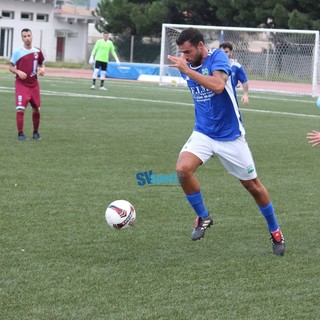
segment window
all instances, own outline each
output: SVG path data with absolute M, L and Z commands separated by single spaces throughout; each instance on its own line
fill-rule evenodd
M 8 58 L 11 56 L 12 52 L 13 34 L 13 28 L 0 28 L 0 57 L 3 57 Z
M 49 15 L 47 14 L 42 14 L 38 13 L 36 16 L 36 21 L 43 22 L 48 22 L 49 20 Z
M 2 10 L 2 18 L 13 19 L 14 19 L 14 13 L 15 12 L 11 11 Z
M 29 21 L 33 20 L 33 13 L 31 13 L 21 12 L 21 20 L 31 20 Z

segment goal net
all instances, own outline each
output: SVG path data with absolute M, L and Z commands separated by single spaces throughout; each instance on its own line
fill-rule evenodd
M 186 85 L 177 69 L 168 67 L 171 62 L 167 59 L 167 55 L 179 55 L 179 51 L 175 41 L 181 31 L 189 27 L 194 27 L 199 29 L 204 35 L 205 43 L 208 48 L 219 48 L 220 43 L 225 42 L 231 42 L 233 45 L 233 58 L 243 65 L 249 80 L 250 91 L 278 92 L 298 94 L 306 94 L 315 96 L 320 94 L 320 72 L 319 31 L 252 28 L 220 27 L 191 25 L 168 24 L 162 24 L 162 30 L 160 64 L 160 85 Z

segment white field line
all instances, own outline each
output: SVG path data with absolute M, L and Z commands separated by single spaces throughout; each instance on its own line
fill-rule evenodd
M 85 94 L 66 92 L 59 92 L 55 91 L 41 90 L 42 95 L 54 96 L 67 97 L 90 98 L 115 100 L 135 101 L 151 103 L 158 104 L 165 104 L 185 106 L 193 106 L 193 103 L 175 102 L 171 101 L 159 100 L 146 99 L 125 97 L 105 96 L 96 95 L 90 94 Z M 241 111 L 261 113 L 272 114 L 285 115 L 309 118 L 320 118 L 320 115 L 312 115 L 295 113 L 289 112 L 285 112 L 265 110 L 250 109 L 241 107 Z M 288 101 L 308 103 L 314 103 L 316 102 L 305 100 L 297 100 L 263 97 L 254 97 L 260 99 L 273 99 L 279 101 L 284 101 L 288 102 Z M 4 87 L 0 87 L 0 92 L 7 93 L 14 92 L 14 88 Z

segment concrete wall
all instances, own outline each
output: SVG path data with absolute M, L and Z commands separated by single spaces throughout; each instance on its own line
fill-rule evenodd
M 1 17 L 0 22 L 0 29 L 9 28 L 13 28 L 12 47 L 11 52 L 2 58 L 10 58 L 13 50 L 22 45 L 21 36 L 21 29 L 26 28 L 31 29 L 33 34 L 33 45 L 41 48 L 45 55 L 46 61 L 56 62 L 57 52 L 57 37 L 61 36 L 65 38 L 64 61 L 69 62 L 83 62 L 87 60 L 88 30 L 88 23 L 93 21 L 94 17 L 80 17 L 64 13 L 58 14 L 52 3 L 46 3 L 5 0 L 0 0 L 0 14 L 4 11 L 14 11 L 14 19 Z M 33 21 L 21 20 L 21 12 L 33 13 Z M 49 18 L 48 22 L 42 21 L 36 21 L 36 14 L 47 14 Z

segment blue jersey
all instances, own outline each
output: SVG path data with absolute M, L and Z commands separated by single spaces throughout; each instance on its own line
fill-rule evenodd
M 239 81 L 243 84 L 247 82 L 248 82 L 248 80 L 245 72 L 243 66 L 239 63 L 235 61 L 234 61 L 231 66 L 231 73 L 232 85 L 235 87 L 237 87 Z
M 234 140 L 242 134 L 244 135 L 245 131 L 242 122 L 234 87 L 232 85 L 230 76 L 223 91 L 221 94 L 217 94 L 210 90 L 200 85 L 196 82 L 188 77 L 184 74 L 181 76 L 186 80 L 194 101 L 195 109 L 195 125 L 194 130 L 204 134 L 215 140 L 224 141 L 230 141 Z M 209 52 L 202 65 L 194 68 L 189 65 L 190 68 L 202 74 L 210 76 L 215 71 L 222 71 L 231 76 L 230 62 L 224 51 L 217 49 Z

